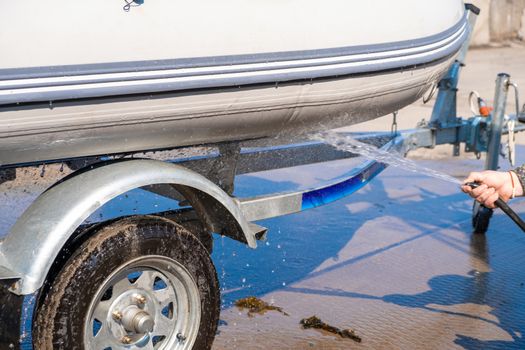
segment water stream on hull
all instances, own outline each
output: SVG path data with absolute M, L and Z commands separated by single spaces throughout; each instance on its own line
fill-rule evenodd
M 364 143 L 353 138 L 333 131 L 324 131 L 311 136 L 312 139 L 322 141 L 331 145 L 340 150 L 360 155 L 368 159 L 373 160 L 416 173 L 421 174 L 452 183 L 456 185 L 462 185 L 461 181 L 445 173 L 419 165 L 415 162 L 394 151 L 391 152 L 380 149 L 370 144 Z

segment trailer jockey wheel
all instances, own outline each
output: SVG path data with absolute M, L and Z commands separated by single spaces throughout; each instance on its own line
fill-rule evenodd
M 493 210 L 485 207 L 475 200 L 473 204 L 472 217 L 472 224 L 474 233 L 485 234 L 488 229 L 490 222 L 490 220 L 493 214 Z
M 194 235 L 178 224 L 159 218 L 142 216 L 121 219 L 102 228 L 83 243 L 72 255 L 51 283 L 46 294 L 41 296 L 33 329 L 35 349 L 136 350 L 171 350 L 210 349 L 216 332 L 220 309 L 219 287 L 215 269 L 206 249 Z

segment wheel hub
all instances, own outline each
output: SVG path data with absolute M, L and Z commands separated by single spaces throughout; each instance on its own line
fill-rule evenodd
M 106 318 L 108 320 L 110 332 L 115 341 L 125 344 L 131 344 L 140 343 L 150 336 L 155 329 L 155 315 L 158 310 L 159 300 L 152 294 L 144 290 L 134 289 L 130 284 L 130 289 L 121 292 L 120 295 L 113 295 L 114 300 L 108 310 L 108 314 Z
M 143 334 L 148 333 L 153 331 L 155 322 L 149 313 L 141 309 L 135 305 L 131 305 L 124 310 L 123 315 L 121 322 L 125 329 L 129 332 L 139 334 Z
M 190 350 L 197 334 L 200 318 L 200 299 L 198 289 L 194 281 L 186 270 L 172 261 L 162 257 L 150 257 L 140 258 L 117 270 L 99 290 L 91 305 L 90 315 L 85 327 L 86 343 L 92 345 L 88 348 L 120 350 L 121 349 L 132 350 L 147 348 L 162 350 Z

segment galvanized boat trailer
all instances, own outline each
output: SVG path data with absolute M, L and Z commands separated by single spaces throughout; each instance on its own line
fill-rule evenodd
M 218 151 L 203 156 L 162 160 L 113 157 L 66 160 L 71 167 L 80 164 L 84 165 L 51 187 L 37 198 L 16 222 L 0 243 L 0 275 L 2 302 L 0 310 L 0 349 L 7 349 L 210 349 L 216 331 L 220 302 L 217 277 L 208 253 L 212 250 L 212 233 L 220 234 L 256 247 L 256 241 L 264 238 L 267 229 L 254 223 L 259 220 L 294 213 L 324 205 L 351 194 L 364 186 L 386 168 L 385 164 L 369 160 L 357 167 L 344 179 L 331 184 L 299 192 L 275 194 L 253 198 L 237 198 L 232 195 L 235 175 L 355 157 L 321 142 L 297 140 L 281 145 L 279 140 L 258 140 L 218 145 Z M 388 133 L 350 135 L 363 141 L 381 145 L 382 149 L 396 151 L 406 155 L 411 150 L 445 144 L 454 144 L 454 155 L 459 155 L 460 144 L 465 144 L 465 152 L 487 153 L 485 168 L 497 169 L 502 135 L 525 130 L 524 124 L 504 128 L 505 108 L 509 87 L 515 87 L 507 74 L 500 74 L 497 79 L 494 110 L 489 117 L 480 116 L 464 119 L 456 115 L 456 94 L 460 71 L 468 48 L 466 44 L 457 60 L 437 87 L 438 93 L 430 122 L 415 129 Z M 94 224 L 85 224 L 86 219 L 109 201 L 139 187 L 179 202 L 179 209 L 139 216 L 130 215 Z M 487 229 L 491 211 L 474 205 L 473 220 L 475 230 L 482 233 Z M 471 29 L 474 25 L 478 10 L 468 4 Z

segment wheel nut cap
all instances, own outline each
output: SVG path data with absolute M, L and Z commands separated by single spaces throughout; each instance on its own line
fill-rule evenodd
M 135 328 L 138 333 L 141 333 L 152 332 L 154 328 L 154 321 L 152 317 L 148 314 L 141 314 L 136 320 Z

